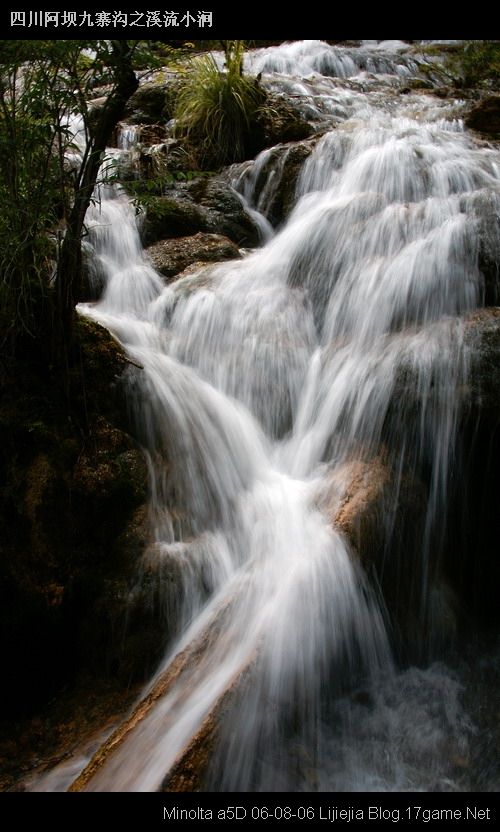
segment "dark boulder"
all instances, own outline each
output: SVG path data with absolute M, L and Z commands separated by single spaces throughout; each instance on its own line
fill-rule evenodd
M 469 374 L 468 392 L 468 403 L 473 410 L 482 420 L 486 420 L 493 425 L 500 425 L 500 308 L 496 307 L 478 310 L 470 315 L 465 322 L 465 342 L 470 351 L 471 363 Z
M 498 463 L 500 456 L 500 308 L 478 309 L 464 320 L 464 339 L 470 353 L 468 383 L 464 392 L 464 405 L 460 427 L 461 451 L 461 473 L 451 485 L 448 503 L 448 519 L 447 524 L 449 539 L 447 555 L 448 574 L 452 577 L 463 608 L 469 617 L 483 626 L 498 628 L 499 618 L 498 589 L 500 578 L 500 560 L 498 556 L 498 544 L 500 533 L 500 469 Z
M 142 229 L 142 237 L 145 244 L 150 245 L 160 240 L 193 235 L 199 232 L 205 232 L 224 235 L 239 246 L 252 247 L 259 244 L 259 230 L 245 210 L 242 201 L 231 186 L 220 179 L 203 177 L 187 184 L 182 184 L 169 189 L 166 195 L 149 199 Z
M 468 127 L 489 136 L 496 137 L 500 135 L 500 96 L 489 96 L 484 99 L 469 112 L 464 121 Z
M 126 114 L 129 121 L 135 124 L 147 124 L 164 123 L 168 121 L 174 116 L 175 106 L 179 85 L 175 78 L 168 81 L 142 84 L 131 97 L 128 102 Z
M 58 374 L 38 372 L 34 365 L 17 363 L 2 376 L 0 413 L 2 501 L 0 516 L 0 582 L 7 592 L 0 610 L 0 632 L 4 649 L 4 676 L 10 680 L 2 689 L 2 701 L 12 715 L 34 712 L 66 686 L 98 669 L 102 679 L 111 672 L 108 653 L 101 650 L 104 642 L 117 648 L 117 618 L 124 622 L 127 595 L 149 533 L 147 523 L 138 528 L 137 512 L 147 499 L 147 469 L 127 414 L 122 377 L 129 365 L 119 346 L 103 328 L 82 319 L 76 325 L 75 352 L 63 384 Z M 95 625 L 97 608 L 106 608 L 110 614 L 98 640 L 84 634 Z M 138 679 L 147 672 L 140 650 L 134 659 Z
M 144 245 L 148 246 L 161 240 L 192 235 L 202 230 L 207 231 L 207 214 L 191 201 L 178 194 L 172 189 L 167 196 L 154 197 L 148 200 L 147 207 L 141 226 L 141 236 Z
M 463 208 L 467 214 L 473 212 L 477 220 L 478 248 L 478 265 L 484 279 L 484 301 L 487 306 L 499 304 L 500 295 L 500 198 L 495 192 L 482 189 L 462 198 Z

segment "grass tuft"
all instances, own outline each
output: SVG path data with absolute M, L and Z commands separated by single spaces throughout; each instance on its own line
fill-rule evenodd
M 220 69 L 213 54 L 209 53 L 196 58 L 192 63 L 178 97 L 176 112 L 177 131 L 191 147 L 201 167 L 227 164 L 245 159 L 249 142 L 253 119 L 264 100 L 264 93 L 256 79 L 244 76 L 243 69 L 244 45 L 242 41 L 227 41 L 225 48 L 225 70 Z

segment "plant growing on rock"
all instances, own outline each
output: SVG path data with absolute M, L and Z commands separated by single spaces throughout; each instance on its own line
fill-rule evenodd
M 178 97 L 176 111 L 177 131 L 192 148 L 200 166 L 218 166 L 244 160 L 250 139 L 252 123 L 265 99 L 265 94 L 256 79 L 243 74 L 244 41 L 226 41 L 224 45 L 225 57 L 225 67 L 222 71 L 212 52 L 198 57 L 192 63 Z
M 500 89 L 500 41 L 468 41 L 461 52 L 453 56 L 449 61 L 455 70 L 460 82 L 464 87 L 479 86 L 486 86 L 492 89 Z
M 471 40 L 458 43 L 449 44 L 445 49 L 441 46 L 429 45 L 422 47 L 418 47 L 419 61 L 419 70 L 429 76 L 431 80 L 436 79 L 457 88 L 469 89 L 474 88 L 483 88 L 491 90 L 500 90 L 500 41 L 475 41 Z

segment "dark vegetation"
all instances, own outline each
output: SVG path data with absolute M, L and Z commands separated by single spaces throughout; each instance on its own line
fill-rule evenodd
M 105 148 L 130 96 L 139 84 L 134 69 L 134 56 L 138 45 L 122 41 L 3 41 L 0 45 L 0 246 L 1 255 L 0 314 L 4 347 L 12 354 L 32 348 L 45 352 L 47 363 L 67 363 L 82 275 L 81 240 L 85 213 L 90 203 Z M 69 120 L 72 113 L 81 115 L 85 150 L 80 158 L 74 154 L 74 166 L 68 162 L 67 153 L 74 141 Z M 106 102 L 96 118 L 87 103 L 96 83 L 108 83 Z
M 427 68 L 429 75 L 435 77 L 457 89 L 467 92 L 495 91 L 500 89 L 500 41 L 466 41 L 459 44 L 419 46 L 416 51 L 420 58 L 430 58 Z

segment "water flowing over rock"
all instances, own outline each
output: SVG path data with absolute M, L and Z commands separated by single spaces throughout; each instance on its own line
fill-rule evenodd
M 288 217 L 297 200 L 297 185 L 302 165 L 310 154 L 319 137 L 307 141 L 288 144 L 279 144 L 272 148 L 261 152 L 254 160 L 239 165 L 235 165 L 229 170 L 228 175 L 235 189 L 242 194 L 246 204 L 264 217 L 273 226 L 278 226 Z
M 239 170 L 242 200 L 283 226 L 243 259 L 211 266 L 165 285 L 143 256 L 131 206 L 120 190 L 108 190 L 100 210 L 90 211 L 91 240 L 105 287 L 98 303 L 81 305 L 81 313 L 109 328 L 141 370 L 134 380 L 133 398 L 149 468 L 154 543 L 147 555 L 152 573 L 174 575 L 178 593 L 166 592 L 168 647 L 155 675 L 130 713 L 70 787 L 77 791 L 131 791 L 196 788 L 229 791 L 457 789 L 464 781 L 455 760 L 467 758 L 474 729 L 461 703 L 461 686 L 446 666 L 410 667 L 453 639 L 460 626 L 452 558 L 454 538 L 446 523 L 460 477 L 460 431 L 472 398 L 492 404 L 499 385 L 486 366 L 496 361 L 497 313 L 477 311 L 486 298 L 483 262 L 496 262 L 495 200 L 500 192 L 499 148 L 477 142 L 462 124 L 465 103 L 436 98 L 420 88 L 397 94 L 421 69 L 414 51 L 401 41 L 335 47 L 322 41 L 305 41 L 252 51 L 246 62 L 268 88 L 300 99 L 303 114 L 325 132 L 318 140 L 271 150 Z M 142 238 L 149 242 L 201 231 L 223 233 L 240 246 L 258 242 L 256 231 L 235 191 L 219 177 L 187 184 L 146 217 Z M 291 155 L 297 154 L 290 193 L 279 205 L 270 180 Z M 402 656 L 407 669 L 397 670 L 394 659 Z

